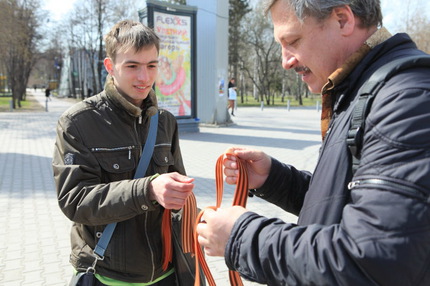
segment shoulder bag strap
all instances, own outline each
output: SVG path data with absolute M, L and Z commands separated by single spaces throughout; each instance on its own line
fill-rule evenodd
M 139 162 L 137 169 L 135 173 L 134 179 L 140 178 L 144 177 L 147 169 L 149 165 L 153 152 L 157 135 L 158 117 L 158 110 L 157 113 L 151 117 L 150 125 L 147 139 L 145 145 L 144 144 L 142 155 Z
M 350 128 L 347 135 L 347 144 L 352 156 L 352 171 L 354 175 L 360 163 L 362 144 L 365 127 L 365 120 L 370 110 L 373 100 L 379 91 L 392 76 L 404 70 L 411 68 L 416 68 L 421 67 L 426 68 L 430 67 L 430 55 L 418 55 L 399 58 L 389 62 L 376 70 L 360 89 L 358 93 L 358 100 L 354 107 L 350 124 Z

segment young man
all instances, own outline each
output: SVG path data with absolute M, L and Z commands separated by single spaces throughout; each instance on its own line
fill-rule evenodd
M 198 225 L 199 241 L 208 255 L 225 256 L 226 264 L 247 279 L 270 285 L 430 285 L 430 142 L 430 76 L 430 68 L 412 68 L 398 73 L 389 80 L 376 96 L 366 120 L 361 162 L 353 177 L 351 169 L 351 157 L 346 142 L 351 116 L 358 90 L 377 68 L 394 59 L 423 54 L 406 34 L 391 35 L 383 27 L 379 0 L 364 1 L 272 0 L 269 4 L 276 40 L 282 45 L 282 64 L 285 69 L 294 69 L 313 92 L 321 92 L 323 100 L 322 121 L 322 133 L 323 141 L 318 162 L 313 174 L 282 163 L 260 151 L 232 147 L 228 152 L 233 153 L 238 157 L 228 156 L 224 159 L 226 182 L 233 184 L 237 181 L 237 157 L 247 164 L 250 192 L 299 216 L 297 224 L 286 223 L 278 219 L 268 219 L 240 207 L 205 211 L 203 218 L 206 223 Z
M 93 250 L 107 224 L 118 222 L 103 259 L 97 262 L 95 270 L 98 285 L 174 285 L 175 279 L 174 270 L 170 265 L 165 272 L 162 268 L 161 220 L 164 209 L 181 209 L 193 189 L 193 179 L 186 177 L 179 145 L 177 121 L 171 113 L 157 108 L 157 100 L 152 88 L 157 76 L 158 67 L 159 39 L 153 31 L 140 23 L 129 21 L 121 21 L 114 26 L 105 38 L 107 57 L 104 62 L 108 75 L 104 91 L 75 105 L 64 113 L 59 120 L 53 163 L 54 174 L 60 208 L 73 223 L 71 234 L 72 253 L 69 259 L 77 272 L 86 271 L 94 262 Z M 142 146 L 146 142 L 151 115 L 159 114 L 157 134 L 154 150 L 146 175 L 140 179 L 133 179 L 142 151 Z

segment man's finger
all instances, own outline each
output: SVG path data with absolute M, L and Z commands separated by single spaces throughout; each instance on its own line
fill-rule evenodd
M 172 173 L 171 174 L 171 178 L 178 182 L 185 183 L 190 183 L 194 181 L 194 178 L 189 177 L 178 173 L 176 172 Z

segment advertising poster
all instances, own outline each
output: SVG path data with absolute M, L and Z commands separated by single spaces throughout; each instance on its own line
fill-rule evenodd
M 160 38 L 159 75 L 157 80 L 155 89 L 157 96 L 159 107 L 167 110 L 178 117 L 187 117 L 192 115 L 192 68 L 191 59 L 192 37 L 192 19 L 190 16 L 173 14 L 154 11 L 153 22 L 154 20 L 154 29 L 156 33 Z

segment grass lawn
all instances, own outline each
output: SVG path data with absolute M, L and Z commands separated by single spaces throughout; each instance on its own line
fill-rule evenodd
M 283 102 L 281 96 L 275 97 L 274 104 L 267 105 L 264 101 L 264 107 L 287 107 L 288 101 L 289 99 L 289 107 L 316 107 L 317 101 L 320 108 L 321 106 L 321 100 L 319 95 L 312 95 L 307 98 L 303 98 L 303 105 L 300 106 L 298 101 L 294 97 L 290 96 L 285 97 Z M 13 111 L 45 111 L 45 107 L 39 104 L 39 103 L 31 94 L 27 94 L 25 101 L 21 101 L 22 108 L 17 108 Z M 237 101 L 238 107 L 260 107 L 261 103 L 253 98 L 253 97 L 249 95 L 243 97 L 243 104 L 240 96 L 238 96 Z M 0 96 L 0 112 L 10 112 L 10 103 L 11 97 Z
M 289 107 L 316 107 L 317 101 L 320 107 L 321 103 L 320 95 L 312 95 L 307 98 L 303 98 L 303 105 L 299 105 L 299 103 L 293 96 L 289 96 L 285 97 L 283 102 L 281 96 L 275 97 L 274 102 L 270 101 L 272 102 L 268 106 L 266 101 L 264 101 L 264 107 L 272 107 L 270 106 L 279 107 L 287 107 L 288 101 L 289 99 Z M 243 103 L 240 96 L 237 97 L 237 103 L 238 107 L 245 107 L 249 106 L 260 107 L 262 104 L 251 96 L 244 96 Z
M 21 112 L 36 111 L 40 112 L 41 111 L 45 111 L 45 109 L 31 94 L 27 94 L 26 99 L 25 101 L 21 101 L 21 108 L 17 107 L 12 111 L 15 112 Z M 9 97 L 0 97 L 0 112 L 9 112 L 10 110 L 10 101 L 13 98 Z

